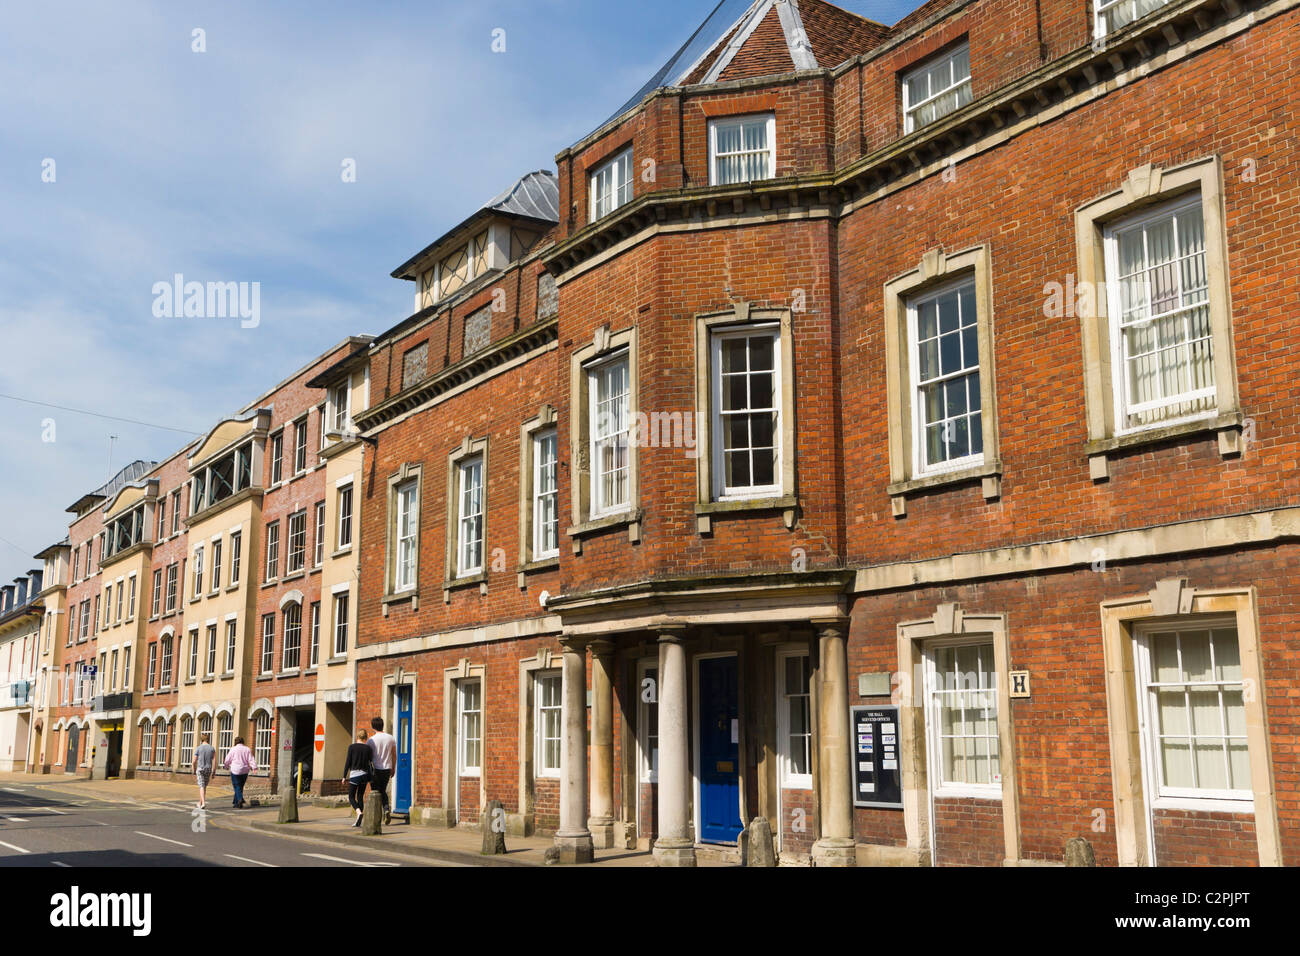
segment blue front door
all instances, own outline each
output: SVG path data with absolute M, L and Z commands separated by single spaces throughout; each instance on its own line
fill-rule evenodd
M 412 688 L 408 685 L 396 688 L 396 735 L 398 747 L 393 810 L 398 813 L 409 813 L 412 801 L 412 745 L 413 741 L 412 700 Z
M 739 803 L 739 734 L 737 657 L 705 658 L 699 661 L 699 770 L 701 843 L 735 843 L 742 828 Z

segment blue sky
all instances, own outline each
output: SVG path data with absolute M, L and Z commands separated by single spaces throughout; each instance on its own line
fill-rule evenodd
M 590 132 L 651 77 L 714 7 L 714 0 L 658 0 L 652 4 L 593 0 L 475 0 L 471 2 L 66 2 L 46 0 L 0 8 L 0 336 L 9 351 L 0 367 L 0 393 L 150 423 L 128 424 L 0 398 L 0 583 L 37 564 L 28 556 L 66 535 L 68 505 L 134 458 L 164 459 L 187 441 L 186 435 L 154 425 L 201 432 L 349 334 L 381 332 L 409 314 L 414 289 L 388 276 L 391 270 L 528 170 L 552 167 L 555 153 Z M 191 280 L 261 283 L 261 325 L 244 330 L 237 319 L 155 318 L 152 287 L 178 273 Z M 895 23 L 919 2 L 845 0 L 841 6 L 881 22 Z M 356 161 L 356 183 L 341 182 L 343 160 Z M 203 29 L 207 52 L 192 51 L 194 29 Z M 496 28 L 505 30 L 505 53 L 491 51 Z M 41 181 L 46 159 L 53 159 L 54 182 Z

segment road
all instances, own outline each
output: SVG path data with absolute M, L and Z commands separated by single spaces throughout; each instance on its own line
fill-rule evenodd
M 42 785 L 0 784 L 0 867 L 193 867 L 204 866 L 258 868 L 285 867 L 364 867 L 437 866 L 434 861 L 336 846 L 248 830 L 222 828 L 223 819 L 239 813 L 210 803 L 206 821 L 194 817 L 194 803 L 176 802 L 106 801 L 72 793 L 61 793 Z

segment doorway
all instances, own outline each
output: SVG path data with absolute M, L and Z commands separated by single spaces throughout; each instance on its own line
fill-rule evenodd
M 397 755 L 393 799 L 393 812 L 406 814 L 410 812 L 412 801 L 413 761 L 413 685 L 400 685 L 395 690 L 395 735 L 397 742 Z
M 65 772 L 71 774 L 76 773 L 80 744 L 80 729 L 78 725 L 74 724 L 69 726 L 66 756 Z
M 735 844 L 743 827 L 740 814 L 739 755 L 738 659 L 734 654 L 697 659 L 697 693 L 698 735 L 697 770 L 699 839 L 701 843 Z
M 106 749 L 106 765 L 105 774 L 106 778 L 115 778 L 120 776 L 123 739 L 123 730 L 119 724 L 105 729 Z

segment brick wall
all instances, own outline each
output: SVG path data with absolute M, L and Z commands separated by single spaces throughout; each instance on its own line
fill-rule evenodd
M 1005 856 L 1003 838 L 1003 820 L 1002 807 L 1000 801 L 962 798 L 946 798 L 934 800 L 934 833 L 936 866 L 999 866 Z

